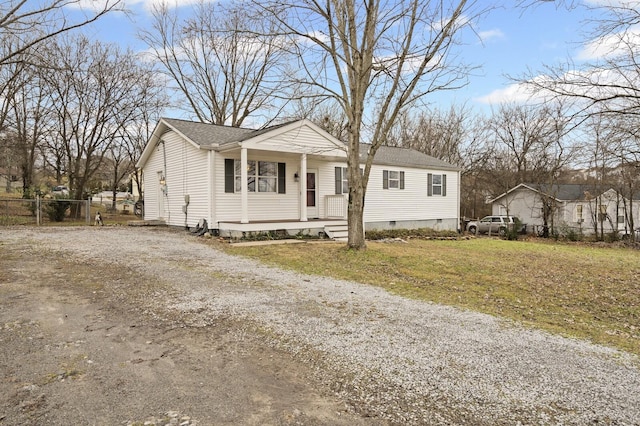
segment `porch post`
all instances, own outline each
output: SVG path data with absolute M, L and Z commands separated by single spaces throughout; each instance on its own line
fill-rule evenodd
M 307 212 L 307 157 L 306 153 L 301 154 L 300 169 L 300 221 L 308 221 Z
M 248 189 L 247 185 L 248 181 L 247 162 L 247 148 L 241 148 L 241 218 L 240 223 L 249 223 L 248 212 Z

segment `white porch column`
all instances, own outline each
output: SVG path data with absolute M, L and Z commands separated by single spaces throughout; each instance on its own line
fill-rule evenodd
M 248 189 L 247 184 L 248 180 L 247 165 L 247 148 L 241 148 L 241 219 L 241 223 L 249 223 L 248 212 Z
M 300 167 L 300 221 L 308 221 L 307 212 L 307 157 L 306 153 L 301 154 Z

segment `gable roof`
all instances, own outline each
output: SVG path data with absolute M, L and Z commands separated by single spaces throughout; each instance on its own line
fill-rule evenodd
M 271 132 L 275 134 L 287 130 L 288 127 L 296 125 L 307 125 L 322 133 L 336 145 L 344 145 L 344 144 L 308 120 L 292 121 L 257 130 L 190 121 L 172 118 L 161 118 L 138 162 L 138 167 L 142 166 L 148 158 L 153 148 L 160 140 L 163 134 L 170 130 L 175 132 L 199 149 L 223 150 L 232 146 L 261 136 Z M 409 167 L 428 168 L 440 170 L 460 170 L 460 168 L 446 162 L 412 149 L 397 147 L 381 146 L 378 150 L 374 159 L 374 164 L 401 167 Z M 370 145 L 362 143 L 360 147 L 360 161 L 366 161 Z
M 596 196 L 606 192 L 601 190 L 596 192 L 596 188 L 592 185 L 582 184 L 544 184 L 522 183 L 512 188 L 506 192 L 488 201 L 489 204 L 519 189 L 526 189 L 552 198 L 558 201 L 576 201 L 585 200 L 587 195 Z
M 169 118 L 162 118 L 161 121 L 165 122 L 170 128 L 197 145 L 204 147 L 211 147 L 239 141 L 248 135 L 259 131 L 250 129 L 219 125 Z

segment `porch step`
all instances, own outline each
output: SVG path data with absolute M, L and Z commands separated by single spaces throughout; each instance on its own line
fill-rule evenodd
M 330 238 L 337 241 L 347 241 L 348 237 L 348 226 L 346 221 L 330 225 L 325 225 L 324 230 L 325 234 Z

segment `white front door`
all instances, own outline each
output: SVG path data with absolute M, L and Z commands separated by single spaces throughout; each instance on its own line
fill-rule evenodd
M 319 218 L 318 203 L 318 191 L 317 172 L 316 170 L 308 169 L 307 171 L 306 182 L 307 186 L 306 190 L 306 194 L 307 216 L 310 218 Z

